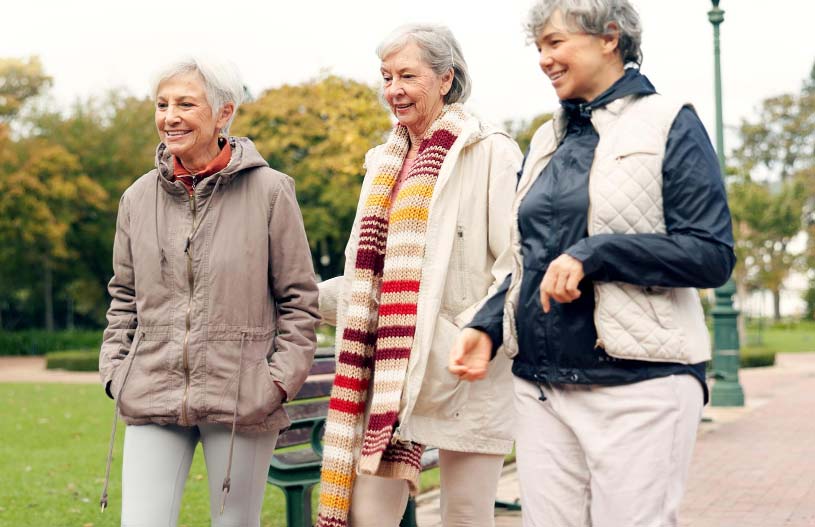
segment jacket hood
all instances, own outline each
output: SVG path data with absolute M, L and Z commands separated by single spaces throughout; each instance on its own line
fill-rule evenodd
M 642 96 L 650 95 L 656 93 L 656 89 L 646 76 L 640 73 L 639 69 L 633 68 L 629 68 L 625 70 L 624 75 L 606 90 L 590 102 L 573 99 L 561 101 L 561 105 L 567 114 L 578 114 L 586 118 L 590 118 L 591 113 L 594 109 L 601 108 L 618 99 L 631 95 Z
M 229 137 L 228 141 L 232 149 L 231 159 L 225 168 L 220 172 L 202 181 L 201 185 L 214 185 L 216 181 L 220 180 L 222 185 L 226 184 L 246 169 L 269 166 L 265 159 L 259 153 L 251 140 L 244 137 Z M 169 183 L 173 181 L 173 165 L 172 156 L 164 143 L 160 143 L 157 148 L 156 153 L 155 165 L 159 173 L 160 178 Z M 163 185 L 166 189 L 171 185 Z M 180 187 L 178 190 L 184 192 Z

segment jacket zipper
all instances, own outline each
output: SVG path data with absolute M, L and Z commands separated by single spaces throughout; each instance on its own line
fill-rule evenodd
M 191 245 L 191 238 L 195 229 L 196 211 L 197 213 L 195 194 L 195 179 L 193 179 L 193 191 L 190 197 L 189 205 L 192 216 L 192 227 L 186 241 L 185 247 L 185 251 L 187 262 L 187 268 L 189 292 L 189 299 L 185 319 L 185 334 L 183 346 L 183 366 L 185 381 L 185 385 L 182 400 L 182 416 L 181 421 L 183 426 L 188 426 L 187 404 L 190 381 L 189 354 L 189 341 L 191 329 L 191 311 L 194 288 L 194 277 L 192 264 Z

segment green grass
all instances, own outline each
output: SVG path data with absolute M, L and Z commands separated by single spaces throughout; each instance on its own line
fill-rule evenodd
M 785 323 L 773 323 L 769 321 L 762 321 L 760 326 L 758 321 L 751 321 L 748 325 L 746 342 L 741 344 L 748 347 L 761 347 L 774 350 L 778 352 L 815 352 L 815 321 L 805 321 Z
M 117 527 L 120 522 L 122 433 L 125 427 L 120 423 L 114 455 L 109 493 L 110 507 L 104 514 L 100 513 L 98 502 L 102 487 L 113 404 L 96 385 L 20 384 L 0 384 L 0 407 L 4 408 L 0 424 L 0 527 Z M 210 526 L 206 472 L 202 452 L 198 447 L 186 486 L 179 523 L 188 527 Z M 266 527 L 281 527 L 285 525 L 282 490 L 268 485 L 264 506 L 262 525 Z
M 0 383 L 0 406 L 3 410 L 0 428 L 0 527 L 117 527 L 120 522 L 121 492 L 121 462 L 124 425 L 120 421 L 114 453 L 109 491 L 109 509 L 102 515 L 98 503 L 102 487 L 113 408 L 113 403 L 97 385 L 25 384 Z M 201 446 L 196 451 L 184 493 L 179 525 L 189 527 L 209 527 L 209 505 L 206 472 Z M 267 485 L 261 523 L 262 527 L 285 527 L 285 512 L 283 492 L 275 486 Z M 422 474 L 422 489 L 439 487 L 438 468 Z M 312 496 L 313 510 L 316 514 L 317 485 Z
M 72 371 L 78 371 L 93 372 L 98 371 L 99 349 L 84 349 L 82 350 L 72 350 L 58 351 L 46 353 L 46 369 L 62 369 Z

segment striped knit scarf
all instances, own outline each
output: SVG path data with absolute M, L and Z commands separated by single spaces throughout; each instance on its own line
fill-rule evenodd
M 390 207 L 391 194 L 409 147 L 409 136 L 405 126 L 397 125 L 388 140 L 371 186 L 360 221 L 359 240 L 345 327 L 338 349 L 337 369 L 330 399 L 324 442 L 318 527 L 343 527 L 347 526 L 355 469 L 355 455 L 359 452 L 358 469 L 360 473 L 408 480 L 413 493 L 417 489 L 423 445 L 395 440 L 393 435 L 416 325 L 417 304 L 430 202 L 439 172 L 446 155 L 460 133 L 465 117 L 461 104 L 444 106 L 442 113 L 424 135 L 416 159 Z M 367 392 L 373 375 L 373 389 L 368 424 L 363 436 L 360 452 L 359 437 L 366 406 Z

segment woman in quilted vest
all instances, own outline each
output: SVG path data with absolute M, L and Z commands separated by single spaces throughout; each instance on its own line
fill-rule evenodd
M 344 275 L 319 284 L 320 311 L 325 321 L 337 325 L 337 369 L 327 417 L 318 526 L 397 527 L 410 494 L 416 492 L 424 447 L 437 447 L 441 472 L 442 518 L 444 525 L 493 526 L 495 494 L 504 456 L 512 450 L 512 379 L 507 357 L 498 358 L 485 373 L 486 380 L 477 384 L 462 382 L 447 370 L 448 353 L 460 329 L 469 322 L 480 302 L 497 289 L 510 267 L 508 215 L 522 153 L 506 133 L 484 124 L 461 106 L 470 93 L 470 79 L 458 42 L 446 27 L 413 24 L 399 28 L 378 47 L 384 99 L 398 121 L 386 143 L 371 150 L 364 161 L 367 169 L 347 249 Z
M 710 357 L 710 344 L 697 288 L 717 287 L 728 279 L 735 261 L 730 215 L 716 154 L 692 105 L 662 97 L 639 70 L 641 31 L 639 16 L 627 0 L 539 0 L 530 12 L 526 30 L 539 51 L 539 64 L 560 98 L 560 109 L 535 134 L 525 159 L 513 207 L 512 241 L 514 260 L 512 273 L 463 331 L 451 353 L 450 370 L 467 380 L 479 379 L 500 345 L 513 359 L 515 403 L 518 414 L 517 451 L 525 526 L 675 527 L 701 411 L 707 398 L 705 363 Z

